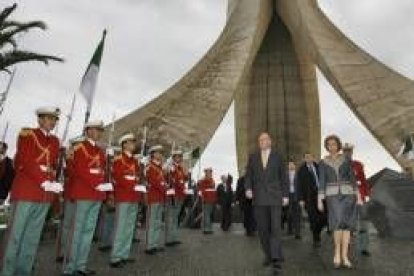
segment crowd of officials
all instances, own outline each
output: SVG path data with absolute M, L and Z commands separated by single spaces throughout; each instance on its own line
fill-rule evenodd
M 213 234 L 213 219 L 215 210 L 219 210 L 221 231 L 230 231 L 234 212 L 241 213 L 246 236 L 258 236 L 265 256 L 264 265 L 273 267 L 278 274 L 284 260 L 282 251 L 281 238 L 282 228 L 299 241 L 302 237 L 303 225 L 309 225 L 315 249 L 321 247 L 321 234 L 325 228 L 334 241 L 333 264 L 335 268 L 352 268 L 349 250 L 352 236 L 358 236 L 358 249 L 362 255 L 369 256 L 367 225 L 361 217 L 361 206 L 369 201 L 370 187 L 366 180 L 362 163 L 353 159 L 353 145 L 347 143 L 343 145 L 339 137 L 334 135 L 326 137 L 324 144 L 327 154 L 319 163 L 311 153 L 305 153 L 302 160 L 285 160 L 272 146 L 271 136 L 265 132 L 259 135 L 257 152 L 250 155 L 245 173 L 234 186 L 232 174 L 223 175 L 219 184 L 214 183 L 213 168 L 205 168 L 203 177 L 193 185 L 188 171 L 183 164 L 183 152 L 179 150 L 172 151 L 170 161 L 166 162 L 162 146 L 154 145 L 149 150 L 149 162 L 141 165 L 141 158 L 136 158 L 137 144 L 136 137 L 131 133 L 124 134 L 118 141 L 120 150 L 111 160 L 99 144 L 104 128 L 102 121 L 92 121 L 85 124 L 84 137 L 72 141 L 62 160 L 59 139 L 51 133 L 60 115 L 58 108 L 48 107 L 37 109 L 38 128 L 23 128 L 18 136 L 16 154 L 13 161 L 7 155 L 7 143 L 0 142 L 0 198 L 2 205 L 9 196 L 12 211 L 2 249 L 2 275 L 31 275 L 41 234 L 46 219 L 56 201 L 62 205 L 57 241 L 56 262 L 62 262 L 62 275 L 92 275 L 96 273 L 88 267 L 88 257 L 91 244 L 99 231 L 102 251 L 110 251 L 109 265 L 114 268 L 121 268 L 136 260 L 130 256 L 132 243 L 139 240 L 137 236 L 137 225 L 145 225 L 145 253 L 151 255 L 164 251 L 164 247 L 181 245 L 180 231 L 181 225 L 199 225 L 205 235 Z M 309 223 L 302 223 L 305 216 Z

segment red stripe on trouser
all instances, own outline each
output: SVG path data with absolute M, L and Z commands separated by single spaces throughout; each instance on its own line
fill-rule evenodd
M 74 202 L 74 204 L 73 208 L 74 208 L 72 217 L 71 222 L 71 226 L 69 232 L 68 238 L 65 249 L 66 249 L 66 252 L 64 254 L 64 264 L 66 265 L 70 258 L 73 257 L 71 253 L 72 249 L 74 232 L 75 224 L 76 220 L 77 208 L 77 202 Z
M 114 244 L 115 238 L 117 235 L 119 224 L 119 214 L 120 204 L 117 204 L 116 206 L 115 215 L 115 219 L 114 217 L 115 222 L 114 229 L 111 234 L 111 239 L 112 249 L 114 248 Z
M 146 224 L 146 235 L 145 248 L 148 249 L 147 247 L 149 243 L 149 224 L 151 213 L 151 208 L 149 203 L 147 206 Z

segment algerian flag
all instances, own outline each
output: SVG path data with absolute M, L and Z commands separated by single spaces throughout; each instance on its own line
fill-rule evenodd
M 105 38 L 106 34 L 106 30 L 104 30 L 102 38 L 96 49 L 90 62 L 82 79 L 80 86 L 80 93 L 84 96 L 87 103 L 87 109 L 85 121 L 86 122 L 88 121 L 91 110 L 95 92 L 96 85 L 98 77 L 99 69 L 103 52 Z
M 401 148 L 399 154 L 398 152 L 398 156 L 404 156 L 408 159 L 410 160 L 414 160 L 414 152 L 413 143 L 411 135 L 407 136 L 404 143 Z

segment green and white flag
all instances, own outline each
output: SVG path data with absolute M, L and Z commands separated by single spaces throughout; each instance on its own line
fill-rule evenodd
M 104 30 L 102 38 L 96 49 L 90 62 L 82 79 L 80 86 L 80 92 L 85 98 L 87 105 L 87 109 L 86 113 L 85 124 L 89 119 L 90 114 L 95 93 L 99 70 L 103 52 L 105 38 L 106 36 L 106 30 Z
M 408 136 L 407 136 L 398 154 L 398 156 L 403 156 L 408 159 L 410 160 L 414 160 L 414 152 L 413 141 L 411 135 L 410 135 Z

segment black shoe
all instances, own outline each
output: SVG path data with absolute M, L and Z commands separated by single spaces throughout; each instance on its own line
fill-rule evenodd
M 156 251 L 159 252 L 164 252 L 165 250 L 165 248 L 163 247 L 160 247 L 156 248 Z
M 278 260 L 272 260 L 272 266 L 275 270 L 276 269 L 280 270 L 282 268 L 281 266 L 281 262 Z
M 362 255 L 366 257 L 370 257 L 371 255 L 371 253 L 370 252 L 366 250 L 362 250 L 361 252 L 361 256 Z
M 313 247 L 316 248 L 320 248 L 321 246 L 321 242 L 316 240 L 316 242 L 314 239 L 313 243 Z
M 155 248 L 151 248 L 153 249 L 149 249 L 145 250 L 145 253 L 148 255 L 155 255 L 157 253 L 157 249 Z
M 99 251 L 104 252 L 108 252 L 110 251 L 112 247 L 109 245 L 102 245 L 104 246 L 100 246 L 98 249 Z
M 90 275 L 94 275 L 97 273 L 94 270 L 86 269 L 82 271 L 79 270 L 78 272 L 77 270 L 75 275 L 87 276 Z
M 256 234 L 252 231 L 249 231 L 244 234 L 249 237 L 254 237 L 255 235 Z
M 138 238 L 133 238 L 133 243 L 139 243 L 140 241 L 140 239 Z
M 135 263 L 136 261 L 136 259 L 134 258 L 126 258 L 128 259 L 123 259 L 122 262 L 126 263 L 124 264 L 131 263 Z
M 301 238 L 301 236 L 299 235 L 295 235 L 295 239 L 298 240 L 302 239 Z
M 165 243 L 166 248 L 167 247 L 171 247 L 175 246 L 175 243 L 173 242 L 169 242 Z
M 208 235 L 213 234 L 213 231 L 203 231 L 203 234 Z
M 124 266 L 124 262 L 120 260 L 121 261 L 112 262 L 110 263 L 110 267 L 113 268 L 122 268 Z
M 58 256 L 60 257 L 56 257 L 55 261 L 57 262 L 55 263 L 62 263 L 64 259 L 64 257 L 62 256 Z
M 272 261 L 271 260 L 266 258 L 263 262 L 262 265 L 265 267 L 267 267 L 271 265 L 272 263 Z

